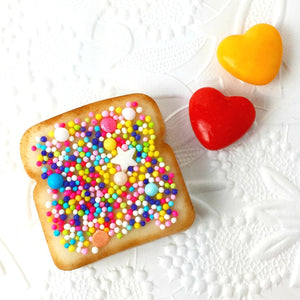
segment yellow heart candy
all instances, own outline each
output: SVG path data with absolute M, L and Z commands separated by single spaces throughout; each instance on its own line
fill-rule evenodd
M 263 85 L 272 81 L 276 76 L 280 68 L 282 57 L 282 42 L 280 34 L 276 28 L 268 24 L 257 24 L 249 29 L 244 35 L 233 35 L 226 38 L 219 44 L 217 51 L 217 57 L 221 65 L 230 73 L 237 78 L 248 83 L 259 85 Z

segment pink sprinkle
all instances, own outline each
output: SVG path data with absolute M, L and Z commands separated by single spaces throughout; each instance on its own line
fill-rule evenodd
M 81 123 L 79 122 L 81 121 L 77 118 L 73 121 L 77 124 Z
M 109 230 L 108 234 L 110 235 L 108 236 L 113 236 L 114 234 L 114 230 Z
M 170 227 L 171 226 L 171 222 L 170 221 L 166 221 L 165 223 L 166 227 Z
M 82 254 L 85 255 L 88 253 L 88 249 L 87 248 L 83 248 L 81 251 Z
M 114 112 L 112 111 L 108 114 L 112 117 L 114 116 Z
M 109 117 L 105 118 L 103 118 L 100 123 L 100 126 L 102 130 L 109 133 L 113 133 L 116 129 L 117 128 L 117 124 L 115 120 L 113 118 Z
M 115 223 L 111 223 L 110 226 L 111 230 L 112 229 L 116 228 L 116 224 Z
M 93 112 L 89 112 L 89 116 L 91 119 L 94 115 L 94 113 Z
M 121 171 L 121 167 L 122 166 L 118 165 L 115 167 L 117 172 Z
M 149 209 L 148 213 L 151 215 L 153 215 L 154 211 L 153 209 Z
M 131 219 L 131 216 L 128 214 L 125 215 L 125 220 L 128 221 Z
M 36 164 L 39 168 L 42 164 L 42 162 L 41 161 L 37 161 Z
M 165 168 L 164 167 L 160 167 L 159 169 L 159 173 L 163 174 L 164 172 L 165 174 Z
M 65 128 L 65 123 L 61 123 L 60 122 L 59 127 Z
M 156 220 L 155 223 L 156 226 L 160 226 L 161 224 L 162 223 L 158 220 Z
M 139 171 L 139 167 L 138 166 L 134 166 L 134 171 L 137 172 Z
M 80 137 L 80 132 L 77 131 L 76 133 L 75 131 L 75 135 L 76 137 Z
M 92 119 L 91 121 L 92 125 L 95 125 L 93 126 L 97 125 L 98 121 L 97 119 Z
M 131 107 L 131 102 L 127 102 L 126 105 L 126 107 Z
M 86 225 L 82 226 L 82 231 L 88 231 L 88 227 L 89 226 Z
M 159 218 L 159 213 L 157 211 L 154 215 L 154 218 L 157 219 Z
M 83 137 L 87 136 L 86 135 L 86 133 L 85 132 L 81 132 L 80 136 Z
M 52 146 L 52 142 L 50 141 L 46 141 L 45 145 L 48 147 L 51 147 Z
M 82 127 L 85 127 L 87 124 L 84 120 L 81 124 Z
M 36 151 L 37 150 L 36 146 L 32 146 L 31 149 L 32 151 Z
M 136 102 L 132 102 L 132 106 L 135 107 L 139 104 Z
M 119 119 L 118 115 L 113 115 L 113 119 L 117 121 Z
M 90 126 L 88 129 L 89 132 L 92 132 L 94 129 L 94 127 Z
M 102 114 L 102 116 L 106 118 L 107 117 L 109 116 L 109 112 L 107 111 L 103 111 Z
M 169 177 L 172 178 L 174 178 L 174 173 L 169 173 Z
M 133 187 L 136 188 L 138 188 L 138 183 L 133 183 Z
M 95 228 L 99 228 L 100 226 L 100 224 L 99 223 L 95 223 L 94 227 L 95 225 Z
M 176 199 L 176 195 L 171 195 L 171 199 L 174 200 Z
M 143 194 L 145 190 L 143 190 L 145 189 L 140 187 L 138 190 L 139 195 L 140 194 Z
M 160 180 L 160 177 L 156 177 L 155 180 L 157 182 L 161 181 Z
M 145 119 L 145 115 L 141 114 L 139 118 L 140 118 L 140 120 L 144 121 Z
M 145 159 L 146 162 L 151 162 L 151 157 L 147 156 Z
M 128 145 L 126 144 L 122 144 L 121 148 L 122 148 L 123 151 L 127 151 L 128 149 Z
M 148 140 L 147 136 L 146 138 L 145 136 L 143 139 L 143 142 L 147 142 Z
M 174 217 L 178 217 L 178 213 L 175 209 L 174 211 L 173 209 L 172 214 Z
M 139 195 L 139 193 L 138 192 L 134 192 L 133 195 L 134 197 L 138 197 Z

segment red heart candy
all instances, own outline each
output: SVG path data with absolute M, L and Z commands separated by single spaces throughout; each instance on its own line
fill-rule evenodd
M 238 96 L 227 97 L 217 90 L 216 89 L 207 87 L 200 89 L 194 93 L 190 100 L 189 107 L 189 114 L 192 127 L 197 138 L 204 147 L 210 150 L 218 150 L 228 146 L 236 141 L 245 134 L 254 122 L 256 113 L 253 104 L 246 98 Z

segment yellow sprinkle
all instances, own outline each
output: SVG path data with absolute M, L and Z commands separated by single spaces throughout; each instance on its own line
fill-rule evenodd
M 118 219 L 122 219 L 123 217 L 123 213 L 122 212 L 118 212 L 116 215 L 117 220 Z
M 138 175 L 138 173 L 137 172 L 133 172 L 132 175 L 133 177 L 137 177 Z
M 54 132 L 52 131 L 51 130 L 48 134 L 49 137 L 54 137 Z
M 100 217 L 101 218 L 97 218 L 99 219 L 97 220 L 99 224 L 103 224 L 105 222 L 104 218 Z
M 125 123 L 125 126 L 128 127 L 126 128 L 131 127 L 132 123 L 130 120 L 127 120 Z
M 66 242 L 67 241 L 63 238 L 60 239 L 60 244 L 64 245 Z
M 164 217 L 159 217 L 159 221 L 162 222 L 164 221 Z
M 147 168 L 151 167 L 151 163 L 149 162 L 145 162 L 145 167 Z
M 136 139 L 135 138 L 131 136 L 130 136 L 129 140 L 132 142 Z
M 78 203 L 81 199 L 81 196 L 80 195 L 76 195 L 75 198 Z
M 145 166 L 141 166 L 140 168 L 140 172 L 145 173 L 146 171 L 146 167 Z
M 148 129 L 146 128 L 144 128 L 142 132 L 145 136 L 146 135 L 148 134 Z
M 155 151 L 154 153 L 154 157 L 159 157 L 160 156 L 160 152 L 159 151 Z
M 136 178 L 134 177 L 130 177 L 129 180 L 130 183 L 135 183 L 136 182 Z
M 153 157 L 154 156 L 154 152 L 153 151 L 149 151 L 148 154 L 149 157 Z
M 128 133 L 132 133 L 133 131 L 133 127 L 129 127 L 127 130 Z
M 120 114 L 122 112 L 122 108 L 120 107 L 118 107 L 115 109 L 116 113 Z
M 74 128 L 70 128 L 69 131 L 70 135 L 74 135 L 76 131 L 75 130 Z
M 108 179 L 110 176 L 110 174 L 108 173 L 104 173 L 103 176 L 103 178 Z
M 122 190 L 121 189 L 117 189 L 116 192 L 119 197 L 122 193 Z
M 112 156 L 116 156 L 117 154 L 117 149 L 116 151 L 115 149 L 111 151 Z
M 117 129 L 122 129 L 122 124 L 120 123 L 117 124 Z
M 37 158 L 38 161 L 43 161 L 43 156 L 42 155 L 38 155 Z
M 155 149 L 155 145 L 150 145 L 149 148 L 150 151 L 154 151 Z
M 74 199 L 70 199 L 68 202 L 68 203 L 70 206 L 75 204 L 76 202 L 76 200 Z
M 97 119 L 95 120 L 101 120 L 102 119 L 102 115 L 100 114 L 96 114 L 95 118 Z
M 156 196 L 157 199 L 160 200 L 164 197 L 163 196 L 161 193 L 158 193 Z
M 75 246 L 74 245 L 70 245 L 68 248 L 69 252 L 74 252 L 75 250 Z
M 94 233 L 95 232 L 95 228 L 94 227 L 90 227 L 89 230 L 90 233 Z
M 86 248 L 87 247 L 89 246 L 90 242 L 86 240 L 83 242 L 83 244 Z
M 72 210 L 69 208 L 66 209 L 66 214 L 68 215 L 72 213 Z
M 159 176 L 159 172 L 157 171 L 155 171 L 152 173 L 153 177 L 158 177 Z
M 47 220 L 47 222 L 52 223 L 53 220 L 52 217 L 48 217 Z
M 141 227 L 140 223 L 135 223 L 134 226 L 137 230 L 138 229 Z
M 154 140 L 151 139 L 148 141 L 149 145 L 154 145 Z M 149 148 L 150 148 L 150 147 L 149 146 Z
M 106 227 L 102 230 L 105 231 L 107 234 L 109 232 L 109 228 L 107 227 Z
M 69 121 L 68 123 L 68 127 L 73 128 L 75 124 L 74 121 Z
M 167 213 L 163 210 L 162 210 L 159 212 L 160 216 L 163 216 Z
M 148 124 L 151 120 L 151 116 L 146 116 L 145 119 L 145 120 Z
M 149 129 L 148 135 L 149 134 L 150 135 L 154 134 L 154 130 L 153 129 Z
M 111 138 L 109 138 L 105 140 L 104 143 L 104 148 L 109 151 L 111 151 L 115 149 L 116 147 L 116 143 L 115 139 Z
M 109 179 L 105 179 L 102 181 L 106 184 L 109 184 L 110 180 Z
M 116 169 L 115 168 L 111 168 L 110 170 L 109 168 L 109 173 L 112 175 L 116 173 Z
M 114 190 L 111 186 L 108 190 L 108 192 L 111 196 L 114 192 Z
M 168 210 L 169 208 L 169 206 L 166 202 L 164 205 L 163 203 L 163 208 L 164 210 Z
M 79 144 L 77 145 L 81 147 L 84 146 L 85 142 L 83 140 L 79 140 L 77 144 Z
M 144 174 L 140 174 L 138 177 L 139 181 L 142 181 L 146 178 Z

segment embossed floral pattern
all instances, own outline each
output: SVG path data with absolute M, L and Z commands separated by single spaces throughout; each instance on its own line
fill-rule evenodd
M 0 69 L 1 98 L 6 104 L 0 122 L 2 137 L 0 177 L 5 190 L 0 202 L 4 209 L 9 202 L 16 209 L 14 223 L 10 214 L 2 213 L 0 221 L 1 228 L 10 227 L 11 235 L 0 233 L 0 287 L 18 284 L 18 288 L 0 292 L 0 298 L 39 299 L 186 299 L 249 299 L 256 295 L 264 295 L 288 280 L 292 290 L 299 285 L 300 252 L 299 247 L 299 158 L 298 153 L 299 105 L 288 96 L 298 94 L 296 77 L 299 72 L 299 60 L 295 54 L 299 52 L 298 26 L 290 13 L 298 11 L 297 1 L 273 0 L 227 0 L 147 1 L 125 0 L 81 1 L 77 0 L 41 2 L 37 1 L 1 0 L 0 5 Z M 165 119 L 168 143 L 173 147 L 188 187 L 197 215 L 194 225 L 187 231 L 152 243 L 81 269 L 70 272 L 55 270 L 44 241 L 32 199 L 33 183 L 25 178 L 19 158 L 19 140 L 25 128 L 59 113 L 93 101 L 131 92 L 144 92 L 155 98 Z M 226 149 L 216 152 L 209 152 L 200 146 L 190 127 L 188 113 L 188 100 L 194 91 L 202 86 L 212 86 L 228 94 L 242 95 L 252 100 L 258 112 L 256 124 L 248 134 L 237 143 Z M 267 86 L 253 86 L 238 81 L 221 68 L 215 56 L 215 52 L 218 42 L 229 34 L 242 32 L 259 21 L 274 24 L 281 31 L 285 47 L 281 74 Z M 15 188 L 15 182 L 19 183 L 19 197 L 11 197 L 10 191 Z M 285 106 L 290 106 L 295 113 L 286 113 Z M 279 296 L 273 290 L 274 300 Z

